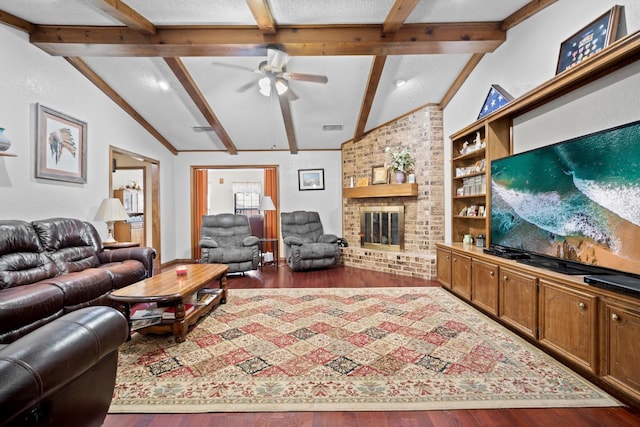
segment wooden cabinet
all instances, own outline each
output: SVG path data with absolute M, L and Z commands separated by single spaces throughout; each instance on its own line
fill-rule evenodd
M 464 234 L 471 234 L 474 238 L 479 234 L 489 235 L 487 218 L 489 214 L 490 198 L 490 161 L 510 155 L 510 121 L 506 119 L 489 122 L 479 122 L 474 126 L 456 134 L 451 137 L 452 143 L 452 241 L 461 242 Z
M 499 277 L 499 267 L 495 264 L 490 263 L 483 261 L 472 259 L 471 299 L 476 306 L 495 316 L 498 316 L 498 301 L 499 289 L 498 285 Z
M 451 289 L 452 291 L 468 300 L 471 300 L 471 257 L 456 253 L 452 253 L 452 274 Z
M 114 197 L 120 199 L 127 213 L 134 215 L 137 214 L 144 214 L 144 195 L 143 191 L 139 190 L 129 189 L 120 189 L 118 190 L 114 190 Z
M 451 289 L 451 280 L 452 268 L 451 251 L 439 248 L 436 249 L 437 257 L 436 263 L 437 269 L 437 279 L 442 285 L 448 289 Z
M 114 190 L 114 198 L 119 198 L 132 220 L 128 222 L 117 221 L 114 225 L 114 238 L 120 242 L 133 242 L 138 243 L 142 246 L 145 246 L 144 213 L 144 194 L 142 190 L 126 189 Z
M 119 242 L 133 242 L 138 243 L 142 246 L 145 246 L 144 231 L 144 222 L 140 221 L 134 222 L 125 222 L 119 221 L 114 224 L 114 238 Z
M 608 383 L 630 395 L 640 402 L 640 308 L 638 304 L 632 305 L 625 301 L 608 298 L 602 302 L 601 371 L 601 377 Z
M 499 295 L 499 318 L 522 333 L 533 338 L 537 338 L 537 317 L 538 313 L 537 296 L 537 278 L 531 275 L 519 272 L 509 268 L 500 268 Z
M 588 293 L 570 289 L 560 284 L 545 280 L 539 280 L 539 341 L 546 346 L 562 356 L 568 358 L 594 373 L 597 373 L 597 355 L 596 348 L 597 325 L 596 321 L 597 297 Z

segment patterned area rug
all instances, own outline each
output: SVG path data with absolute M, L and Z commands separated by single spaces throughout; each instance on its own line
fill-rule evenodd
M 355 289 L 272 289 L 230 290 L 227 304 L 218 307 L 189 333 L 186 342 L 176 345 L 172 337 L 134 334 L 132 340 L 122 346 L 111 413 L 167 413 L 206 412 L 412 410 L 445 409 L 619 406 L 617 401 L 545 354 L 440 288 L 359 288 Z

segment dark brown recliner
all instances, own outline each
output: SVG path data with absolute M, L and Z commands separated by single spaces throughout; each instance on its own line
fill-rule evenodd
M 111 307 L 100 306 L 79 309 L 49 322 L 9 344 L 0 346 L 0 426 L 100 426 L 104 420 L 111 402 L 115 383 L 119 347 L 128 337 L 128 323 L 121 313 Z

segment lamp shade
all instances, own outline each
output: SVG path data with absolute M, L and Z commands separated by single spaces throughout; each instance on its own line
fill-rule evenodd
M 270 196 L 264 196 L 261 201 L 259 205 L 258 209 L 262 211 L 271 211 L 276 210 L 275 206 Z
M 129 217 L 120 200 L 116 198 L 109 198 L 102 201 L 96 213 L 95 218 L 96 221 L 103 221 L 107 222 L 114 221 L 119 221 L 128 219 Z

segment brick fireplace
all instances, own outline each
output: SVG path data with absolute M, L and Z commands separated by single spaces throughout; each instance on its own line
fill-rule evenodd
M 404 206 L 387 206 L 365 207 L 361 207 L 360 224 L 360 243 L 362 248 L 400 252 L 404 251 Z
M 418 185 L 418 194 L 410 196 L 343 198 L 343 235 L 350 246 L 341 249 L 342 264 L 351 266 L 429 279 L 436 278 L 435 243 L 444 240 L 445 219 L 444 214 L 444 141 L 442 125 L 442 111 L 436 106 L 426 106 L 382 127 L 369 132 L 364 138 L 356 142 L 350 141 L 342 145 L 343 188 L 349 187 L 352 177 L 355 182 L 360 178 L 371 178 L 373 168 L 384 164 L 387 159 L 384 151 L 385 147 L 410 147 L 415 159 L 415 181 Z M 361 226 L 362 213 L 375 208 L 387 208 L 402 207 L 404 211 L 403 244 L 392 250 L 381 250 L 378 242 L 364 242 Z M 382 232 L 378 227 L 379 238 L 382 242 Z M 375 185 L 368 189 L 375 192 Z

